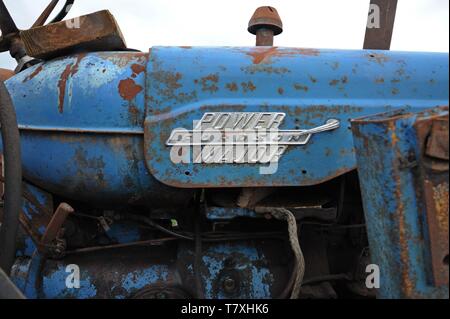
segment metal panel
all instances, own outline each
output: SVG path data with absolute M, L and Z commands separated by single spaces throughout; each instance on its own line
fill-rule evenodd
M 417 188 L 420 190 L 421 201 L 426 217 L 424 221 L 425 226 L 424 231 L 429 246 L 427 258 L 429 267 L 427 272 L 430 282 L 437 286 L 448 286 L 449 282 L 449 266 L 448 262 L 449 246 L 449 231 L 448 227 L 449 215 L 449 119 L 448 113 L 445 115 L 437 115 L 422 119 L 418 119 L 414 126 L 417 142 L 420 148 L 420 152 L 418 155 L 418 163 L 419 167 Z
M 381 286 L 378 292 L 380 298 L 448 298 L 448 160 L 441 171 L 434 171 L 432 163 L 437 162 L 435 158 L 425 159 L 434 140 L 432 132 L 431 138 L 425 138 L 424 132 L 434 130 L 435 122 L 444 119 L 448 123 L 448 106 L 420 113 L 398 111 L 376 115 L 356 120 L 352 122 L 360 182 L 372 258 L 372 262 L 380 266 L 381 276 Z M 442 277 L 446 270 L 447 285 Z
M 352 170 L 356 167 L 349 119 L 400 107 L 425 108 L 448 103 L 448 54 L 363 51 L 345 51 L 285 48 L 157 48 L 152 49 L 149 62 L 148 54 L 123 52 L 81 54 L 51 61 L 35 66 L 12 78 L 6 83 L 16 107 L 22 135 L 22 148 L 25 178 L 56 195 L 103 205 L 131 204 L 172 205 L 175 199 L 182 206 L 191 194 L 162 184 L 185 188 L 208 187 L 293 186 L 316 185 Z M 193 121 L 201 118 L 205 112 L 277 112 L 287 114 L 279 129 L 310 129 L 325 124 L 328 119 L 337 118 L 342 125 L 339 129 L 314 135 L 306 145 L 289 147 L 281 159 L 274 175 L 260 175 L 260 164 L 173 164 L 169 158 L 170 150 L 165 144 L 172 130 L 178 128 L 192 129 Z
M 193 244 L 180 243 L 175 245 L 167 244 L 152 247 L 149 255 L 149 247 L 134 247 L 85 253 L 67 256 L 64 260 L 44 260 L 38 255 L 18 260 L 13 268 L 12 279 L 28 298 L 70 298 L 78 299 L 113 298 L 117 299 L 130 298 L 191 298 L 195 295 L 193 265 L 194 257 Z M 248 242 L 213 244 L 204 247 L 200 269 L 206 298 L 222 299 L 226 298 L 265 299 L 277 297 L 283 289 L 288 279 L 282 255 L 284 251 L 283 241 L 264 240 L 264 245 L 260 242 Z M 68 288 L 65 281 L 70 273 L 66 267 L 72 264 L 78 265 L 80 270 L 80 288 Z M 233 285 L 225 285 L 232 280 Z
M 154 47 L 151 52 L 147 76 L 148 104 L 145 125 L 145 155 L 148 168 L 159 181 L 175 187 L 229 187 L 290 186 L 311 185 L 326 181 L 354 169 L 356 165 L 349 123 L 350 119 L 391 109 L 408 107 L 415 108 L 432 107 L 448 103 L 448 54 L 394 52 L 321 50 L 294 48 L 185 48 Z M 314 135 L 307 145 L 289 148 L 281 158 L 276 174 L 260 175 L 260 168 L 268 164 L 224 164 L 172 163 L 166 142 L 174 129 L 193 130 L 193 121 L 201 119 L 206 112 L 278 112 L 287 114 L 279 129 L 310 129 L 324 124 L 328 119 L 338 119 L 342 123 L 339 129 Z
M 150 205 L 155 206 L 178 202 L 184 203 L 186 195 L 173 196 L 175 191 L 156 181 L 147 171 L 143 156 L 143 125 L 145 109 L 145 72 L 148 54 L 135 52 L 78 54 L 37 65 L 15 76 L 6 84 L 16 107 L 21 134 L 24 176 L 28 180 L 48 191 L 67 198 L 89 202 L 94 202 L 98 205 Z M 159 198 L 157 202 L 150 202 L 155 198 Z

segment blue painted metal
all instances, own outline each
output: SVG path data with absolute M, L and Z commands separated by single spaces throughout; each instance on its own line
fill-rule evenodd
M 92 202 L 102 205 L 150 205 L 154 207 L 168 203 L 172 206 L 179 202 L 183 202 L 186 196 L 157 182 L 149 173 L 145 166 L 143 151 L 143 125 L 145 106 L 145 72 L 147 53 L 101 53 L 83 54 L 59 59 L 36 66 L 18 74 L 8 82 L 7 86 L 15 105 L 21 134 L 23 169 L 26 179 L 54 194 L 77 200 Z M 158 202 L 151 201 L 158 197 Z
M 96 298 L 132 298 L 148 290 L 157 287 L 162 287 L 166 290 L 175 287 L 183 291 L 188 295 L 194 296 L 192 283 L 194 274 L 193 269 L 193 251 L 191 245 L 185 245 L 181 244 L 177 250 L 172 250 L 172 247 L 152 247 L 153 254 L 149 255 L 146 247 L 123 250 L 119 249 L 93 254 L 84 254 L 67 256 L 64 260 L 44 260 L 37 254 L 30 258 L 19 258 L 13 268 L 12 279 L 28 298 L 54 298 L 58 299 L 63 298 L 89 299 Z M 285 273 L 271 261 L 267 257 L 265 247 L 258 247 L 253 243 L 242 242 L 238 244 L 225 243 L 208 246 L 203 252 L 201 274 L 204 283 L 206 298 L 253 298 L 258 299 L 276 297 L 280 292 L 280 288 L 287 279 Z M 73 288 L 67 287 L 66 281 L 71 272 L 67 266 L 73 264 L 79 266 L 80 272 L 80 288 Z M 235 278 L 237 286 L 236 291 L 230 295 L 223 289 L 223 279 L 230 276 Z
M 252 210 L 244 208 L 236 207 L 229 208 L 221 207 L 208 207 L 205 212 L 208 219 L 213 220 L 228 220 L 239 217 L 246 217 L 255 218 L 262 217 L 261 213 L 259 215 Z
M 400 170 L 392 161 L 411 148 L 412 133 L 409 128 L 414 116 L 390 120 L 397 135 L 383 135 L 387 130 L 379 120 L 359 126 L 360 134 L 355 134 L 355 144 L 350 128 L 350 119 L 395 109 L 407 109 L 409 113 L 448 103 L 448 54 L 395 52 L 318 50 L 286 48 L 178 48 L 154 47 L 149 54 L 125 52 L 79 54 L 39 64 L 11 78 L 7 84 L 16 109 L 21 132 L 24 177 L 35 185 L 63 198 L 86 202 L 95 207 L 116 209 L 133 205 L 156 209 L 185 207 L 195 188 L 235 187 L 298 186 L 316 185 L 356 169 L 358 158 L 373 257 L 382 268 L 381 297 L 448 297 L 448 288 L 430 287 L 423 270 L 425 244 L 420 232 L 419 211 L 410 173 Z M 29 298 L 119 298 L 132 297 L 141 290 L 157 285 L 170 283 L 177 287 L 181 286 L 193 296 L 193 248 L 181 247 L 152 247 L 151 257 L 146 247 L 91 254 L 67 256 L 64 260 L 45 260 L 36 252 L 27 252 L 17 261 L 13 278 Z M 290 148 L 280 161 L 278 171 L 272 175 L 260 175 L 260 165 L 244 164 L 201 165 L 172 163 L 165 142 L 174 128 L 192 129 L 193 121 L 200 119 L 205 112 L 283 112 L 287 115 L 281 129 L 305 129 L 324 124 L 327 119 L 338 118 L 342 124 L 338 130 L 314 136 L 308 145 Z M 201 273 L 208 298 L 228 298 L 221 285 L 222 276 L 235 275 L 242 279 L 233 298 L 275 298 L 287 279 L 286 265 L 277 268 L 270 263 L 281 259 L 267 254 L 265 244 L 241 242 L 236 244 L 211 245 L 204 248 Z M 139 238 L 140 231 L 128 225 L 114 225 L 109 232 L 110 239 L 118 243 L 129 243 Z M 81 266 L 82 289 L 68 292 L 65 288 L 66 266 L 73 263 Z M 249 210 L 213 208 L 208 212 L 211 220 L 253 215 Z M 393 172 L 397 174 L 403 188 L 397 198 Z M 378 152 L 365 153 L 366 141 L 378 148 Z M 26 212 L 32 212 L 35 207 L 27 203 Z M 400 205 L 404 213 L 397 219 Z M 230 257 L 234 260 L 231 267 L 227 261 Z
M 35 66 L 13 77 L 6 83 L 16 107 L 22 138 L 22 148 L 25 178 L 56 195 L 103 205 L 133 204 L 174 206 L 176 200 L 181 206 L 192 193 L 163 185 L 188 188 L 201 187 L 284 186 L 314 185 L 343 174 L 357 167 L 348 119 L 401 107 L 424 108 L 448 103 L 448 54 L 360 51 L 313 50 L 284 48 L 174 48 L 154 47 L 149 54 L 123 52 L 83 54 L 59 59 Z M 172 164 L 165 142 L 172 129 L 179 127 L 188 128 L 207 111 L 272 111 L 285 112 L 287 116 L 282 128 L 310 128 L 322 124 L 329 118 L 339 118 L 343 124 L 339 130 L 314 136 L 307 146 L 291 147 L 281 159 L 277 173 L 270 175 L 259 175 L 259 165 L 220 165 Z
M 251 299 L 259 299 L 275 297 L 271 295 L 271 288 L 274 279 L 272 273 L 266 266 L 258 267 L 252 263 L 265 260 L 265 256 L 254 247 L 242 245 L 237 245 L 231 246 L 226 244 L 210 248 L 202 258 L 203 262 L 208 269 L 208 272 L 203 277 L 206 292 L 205 295 L 206 298 L 225 299 L 230 297 L 221 289 L 214 289 L 214 285 L 221 282 L 220 278 L 225 268 L 226 259 L 233 255 L 238 261 L 235 265 L 235 270 L 249 274 L 245 277 L 245 281 L 240 281 L 241 298 L 244 296 Z
M 414 126 L 417 121 L 446 114 L 448 119 L 448 108 L 438 108 L 431 111 L 422 112 L 394 111 L 358 119 L 352 122 L 360 181 L 372 261 L 380 267 L 381 276 L 379 298 L 449 298 L 448 285 L 436 285 L 430 280 L 429 257 L 430 246 L 425 235 L 427 227 L 425 201 L 421 194 L 422 183 L 418 178 L 418 168 L 422 145 L 418 140 Z M 447 229 L 447 257 L 448 255 L 448 161 L 447 163 L 446 199 Z
M 48 225 L 54 212 L 53 205 L 53 196 L 49 193 L 41 189 L 26 182 L 23 182 L 23 192 L 24 194 L 22 204 L 22 208 L 20 220 L 22 227 L 25 231 L 21 233 L 18 239 L 18 245 L 16 255 L 19 256 L 32 256 L 38 246 L 38 244 Z
M 448 54 L 366 51 L 314 50 L 303 49 L 262 47 L 250 48 L 191 48 L 155 47 L 151 52 L 146 83 L 149 98 L 145 123 L 145 153 L 147 165 L 153 175 L 163 183 L 177 187 L 252 187 L 275 186 L 307 186 L 326 181 L 356 168 L 352 137 L 349 127 L 350 119 L 391 109 L 407 107 L 415 108 L 432 107 L 448 103 Z M 193 163 L 173 163 L 165 143 L 174 128 L 192 129 L 194 120 L 200 120 L 205 112 L 284 112 L 287 116 L 280 129 L 311 128 L 322 125 L 330 118 L 338 118 L 342 124 L 341 129 L 315 135 L 307 146 L 291 147 L 281 159 L 276 173 L 271 175 L 260 175 L 261 165 L 249 164 L 228 164 L 204 165 Z

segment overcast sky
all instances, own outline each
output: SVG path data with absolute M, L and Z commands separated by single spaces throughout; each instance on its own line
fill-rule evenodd
M 69 16 L 73 17 L 108 8 L 117 19 L 129 47 L 146 51 L 152 46 L 162 45 L 223 46 L 254 46 L 254 37 L 246 31 L 248 21 L 257 6 L 269 5 L 277 8 L 284 24 L 284 32 L 275 38 L 275 45 L 301 47 L 358 49 L 362 47 L 369 4 L 369 0 L 201 0 L 77 0 Z M 391 50 L 449 52 L 449 0 L 399 0 Z M 50 0 L 4 0 L 19 28 L 24 29 L 29 28 Z M 9 53 L 1 53 L 0 58 L 0 67 L 14 68 L 15 62 L 9 57 Z

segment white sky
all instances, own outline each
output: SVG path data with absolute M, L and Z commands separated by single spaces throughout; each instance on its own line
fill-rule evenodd
M 284 23 L 284 32 L 275 38 L 275 45 L 282 46 L 325 48 L 361 49 L 365 31 L 369 0 L 205 0 L 77 0 L 69 16 L 73 17 L 108 8 L 117 19 L 129 47 L 146 51 L 154 45 L 228 46 L 254 46 L 254 37 L 246 31 L 248 21 L 254 11 L 258 6 L 268 5 L 276 7 Z M 399 0 L 396 21 L 391 49 L 406 51 L 428 51 L 449 52 L 449 0 Z M 4 0 L 19 28 L 28 29 L 50 0 Z M 0 67 L 15 68 L 15 62 L 9 57 L 9 53 L 1 53 L 0 58 Z

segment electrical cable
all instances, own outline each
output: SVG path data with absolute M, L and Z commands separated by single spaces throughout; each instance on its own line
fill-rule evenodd
M 279 220 L 283 220 L 287 222 L 288 228 L 289 239 L 295 258 L 295 265 L 293 273 L 291 277 L 294 277 L 290 299 L 297 299 L 299 295 L 305 271 L 305 262 L 303 253 L 301 249 L 298 237 L 297 222 L 295 217 L 292 212 L 284 208 L 258 207 L 260 208 L 255 208 L 255 212 L 265 214 L 269 213 L 275 218 Z

